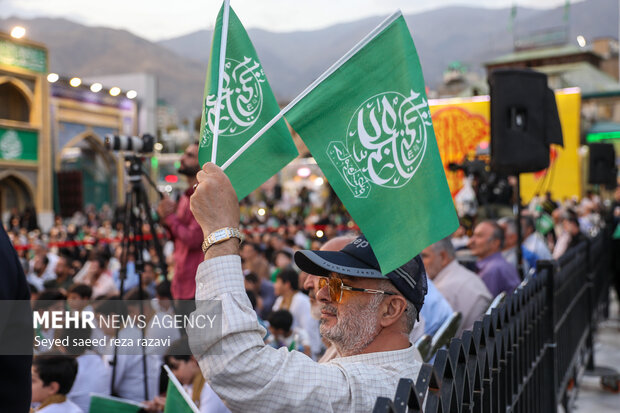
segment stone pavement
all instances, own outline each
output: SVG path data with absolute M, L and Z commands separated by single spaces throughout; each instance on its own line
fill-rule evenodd
M 613 368 L 620 373 L 620 309 L 617 297 L 613 293 L 610 308 L 610 319 L 600 323 L 595 337 L 594 354 L 595 365 L 597 368 L 604 367 Z M 620 412 L 620 393 L 613 393 L 603 390 L 599 376 L 591 376 L 585 373 L 580 382 L 580 387 L 574 412 L 581 413 L 612 413 Z

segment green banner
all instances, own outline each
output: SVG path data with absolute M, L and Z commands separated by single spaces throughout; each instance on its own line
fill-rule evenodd
M 221 106 L 219 120 L 216 164 L 222 165 L 281 110 L 273 94 L 249 37 L 234 11 L 230 7 L 225 53 L 225 67 L 222 81 Z M 275 174 L 299 154 L 285 122 L 282 118 L 225 170 L 240 200 Z M 218 87 L 223 20 L 225 7 L 223 6 L 217 17 L 206 80 L 201 125 L 201 136 L 199 159 L 201 165 L 211 160 L 216 118 L 216 106 Z
M 11 66 L 18 67 L 41 73 L 47 73 L 47 55 L 45 50 L 27 45 L 23 44 L 18 44 L 5 39 L 0 39 L 0 64 L 5 64 Z
M 37 132 L 0 128 L 0 159 L 7 160 L 23 160 L 36 161 L 38 158 L 38 136 Z
M 335 191 L 372 246 L 383 273 L 387 273 L 406 263 L 427 246 L 453 232 L 458 226 L 458 220 L 438 150 L 425 91 L 425 85 L 416 49 L 403 17 L 398 13 L 387 20 L 336 65 L 332 72 L 321 76 L 322 80 L 291 109 L 286 118 L 303 139 Z
M 92 395 L 89 409 L 89 413 L 139 413 L 143 410 L 140 404 L 133 401 L 109 396 L 99 395 Z

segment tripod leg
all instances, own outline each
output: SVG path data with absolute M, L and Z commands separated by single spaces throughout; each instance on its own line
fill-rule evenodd
M 125 209 L 123 233 L 123 237 L 121 245 L 122 249 L 121 258 L 121 268 L 119 273 L 120 281 L 120 291 L 122 296 L 124 286 L 124 282 L 126 275 L 127 258 L 129 245 L 129 238 L 130 236 L 129 231 L 131 220 L 133 192 L 129 189 L 128 189 L 125 196 Z M 118 353 L 118 348 L 116 345 L 114 348 L 113 365 L 111 377 L 110 392 L 111 395 L 116 395 L 115 388 L 115 382 L 117 369 Z M 119 330 L 117 329 L 115 333 L 115 338 L 118 339 Z
M 131 243 L 131 237 L 136 236 L 132 230 L 134 221 L 133 210 L 134 200 L 135 196 L 131 187 L 126 194 L 125 209 L 122 246 L 120 276 L 120 291 L 121 297 L 124 293 L 125 281 L 127 274 L 127 265 L 129 250 Z
M 159 260 L 160 269 L 165 278 L 167 279 L 167 268 L 164 255 L 163 253 L 163 249 L 156 230 L 155 223 L 149 209 L 147 207 L 146 211 L 146 218 L 149 225 L 150 231 L 152 237 L 152 241 L 157 255 Z M 148 201 L 146 193 L 143 187 L 142 189 L 141 196 L 143 205 L 148 206 Z
M 142 285 L 142 275 L 144 264 L 143 252 L 145 243 L 144 239 L 142 213 L 148 214 L 148 205 L 143 202 L 145 198 L 143 198 L 144 188 L 140 180 L 133 185 L 137 213 L 134 218 L 133 228 L 135 236 L 135 243 L 134 243 L 136 262 L 135 266 L 138 277 L 138 291 L 140 315 L 145 314 L 144 307 L 144 302 L 145 296 Z M 147 360 L 145 347 L 141 345 L 142 359 L 142 366 L 144 382 L 144 399 L 149 400 L 148 387 Z M 141 330 L 141 336 L 144 341 L 145 335 L 146 325 Z

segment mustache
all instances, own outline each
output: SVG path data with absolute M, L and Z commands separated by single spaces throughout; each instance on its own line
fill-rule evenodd
M 331 314 L 335 316 L 337 315 L 337 309 L 335 306 L 327 304 L 323 304 L 325 305 L 321 305 L 321 311 L 323 311 Z

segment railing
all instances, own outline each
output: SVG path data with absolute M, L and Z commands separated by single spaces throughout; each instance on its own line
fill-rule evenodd
M 379 396 L 373 412 L 491 412 L 554 412 L 560 402 L 570 412 L 581 372 L 593 359 L 592 331 L 599 314 L 600 303 L 605 299 L 609 283 L 608 236 L 601 232 L 597 237 L 570 250 L 558 261 L 538 261 L 538 275 L 524 283 L 481 320 L 476 322 L 472 330 L 464 331 L 461 338 L 453 338 L 447 349 L 438 350 L 434 364 L 424 364 L 415 382 L 409 379 L 400 379 L 394 400 Z

